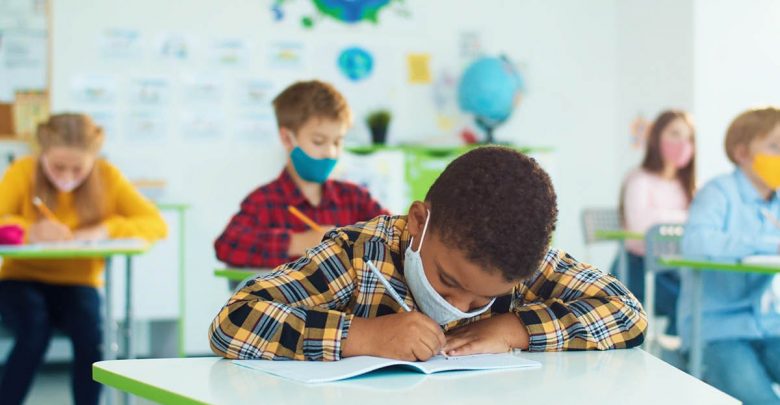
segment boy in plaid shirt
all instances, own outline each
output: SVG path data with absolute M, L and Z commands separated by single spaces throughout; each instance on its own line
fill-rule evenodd
M 413 202 L 406 216 L 384 216 L 329 232 L 321 244 L 311 249 L 297 261 L 280 266 L 273 273 L 252 279 L 232 296 L 213 321 L 209 333 L 212 351 L 229 359 L 253 359 L 337 360 L 349 356 L 369 355 L 408 360 L 426 360 L 443 351 L 449 355 L 504 352 L 514 348 L 536 351 L 607 349 L 635 347 L 642 343 L 648 320 L 638 301 L 618 280 L 549 246 L 557 215 L 556 197 L 548 176 L 534 160 L 505 147 L 483 147 L 468 152 L 451 163 L 431 187 L 424 201 Z M 369 268 L 369 262 L 377 267 L 412 311 L 406 312 Z
M 343 139 L 352 120 L 350 109 L 345 98 L 331 85 L 317 80 L 292 84 L 273 100 L 281 141 L 288 155 L 287 164 L 277 179 L 255 190 L 244 199 L 239 212 L 235 214 L 214 245 L 218 259 L 234 267 L 275 267 L 303 255 L 305 250 L 318 244 L 328 230 L 366 220 L 388 213 L 363 187 L 347 182 L 327 180 L 343 150 Z M 323 230 L 313 230 L 287 210 L 291 205 L 322 226 Z

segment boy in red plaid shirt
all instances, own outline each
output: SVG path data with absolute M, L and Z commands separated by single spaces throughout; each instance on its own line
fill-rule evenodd
M 324 234 L 331 229 L 371 219 L 388 212 L 363 188 L 355 184 L 327 179 L 343 150 L 343 140 L 352 120 L 352 114 L 345 98 L 330 84 L 314 80 L 294 83 L 277 96 L 273 102 L 281 141 L 288 155 L 287 163 L 278 178 L 250 193 L 241 204 L 240 211 L 234 215 L 214 244 L 217 258 L 231 266 L 273 268 L 303 255 L 306 249 L 318 245 Z M 289 211 L 289 206 L 293 206 L 321 226 L 320 230 L 313 230 Z

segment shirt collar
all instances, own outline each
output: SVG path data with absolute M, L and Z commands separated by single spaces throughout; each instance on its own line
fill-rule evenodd
M 286 166 L 277 179 L 285 198 L 292 206 L 307 205 L 312 205 L 305 197 L 295 183 Z M 318 207 L 340 207 L 342 200 L 334 183 L 331 179 L 322 184 L 322 198 Z
M 757 203 L 766 204 L 767 200 L 762 197 L 750 180 L 741 168 L 736 168 L 734 175 L 736 179 L 738 191 L 743 201 L 747 203 Z M 772 196 L 772 198 L 768 201 L 777 201 L 778 197 L 777 190 Z

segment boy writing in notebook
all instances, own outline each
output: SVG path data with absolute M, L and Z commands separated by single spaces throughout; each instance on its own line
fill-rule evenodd
M 241 267 L 275 267 L 303 255 L 305 250 L 318 244 L 326 232 L 336 226 L 344 226 L 388 213 L 370 195 L 364 188 L 347 182 L 327 180 L 343 150 L 343 140 L 352 120 L 350 109 L 345 98 L 331 85 L 316 80 L 294 83 L 277 96 L 273 102 L 281 141 L 288 156 L 286 165 L 277 179 L 255 190 L 244 199 L 238 212 L 233 217 L 214 245 L 218 259 L 232 266 Z
M 406 360 L 426 360 L 439 353 L 458 355 L 505 352 L 515 348 L 538 351 L 630 348 L 642 343 L 647 322 L 640 304 L 618 280 L 549 246 L 557 215 L 556 198 L 549 177 L 533 159 L 504 147 L 483 147 L 468 152 L 452 162 L 429 189 L 425 201 L 414 201 L 407 215 L 378 217 L 370 221 L 329 231 L 322 243 L 306 252 L 299 260 L 279 267 L 274 273 L 251 280 L 233 295 L 213 320 L 209 333 L 213 352 L 228 358 L 256 359 L 336 360 L 350 356 L 369 355 Z M 407 311 L 392 296 L 370 268 L 369 261 L 386 278 L 411 311 Z
M 734 119 L 727 131 L 725 145 L 727 156 L 736 166 L 732 172 L 710 180 L 696 195 L 691 206 L 682 243 L 683 253 L 687 256 L 709 258 L 713 260 L 736 261 L 751 255 L 777 255 L 780 250 L 780 200 L 777 195 L 780 184 L 780 107 L 767 107 L 748 110 Z M 745 403 L 780 403 L 773 386 L 780 376 L 780 315 L 766 293 L 771 291 L 773 275 L 763 274 L 710 271 L 701 273 L 701 297 L 704 380 Z M 683 274 L 679 326 L 684 350 L 690 347 L 692 333 L 690 308 L 693 295 L 691 274 Z

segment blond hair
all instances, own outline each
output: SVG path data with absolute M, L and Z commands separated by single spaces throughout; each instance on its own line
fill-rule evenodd
M 281 92 L 273 101 L 274 108 L 278 126 L 297 132 L 310 118 L 336 120 L 349 126 L 352 122 L 352 113 L 345 97 L 329 83 L 316 80 L 296 82 Z
M 41 154 L 55 147 L 66 147 L 76 149 L 97 155 L 101 148 L 104 140 L 104 131 L 86 115 L 82 114 L 65 113 L 51 116 L 47 122 L 39 124 L 36 134 L 36 138 Z M 103 220 L 105 213 L 104 198 L 104 186 L 100 180 L 96 163 L 88 176 L 73 192 L 80 226 L 86 226 L 95 224 Z M 36 170 L 34 185 L 34 191 L 49 207 L 56 208 L 58 190 L 44 172 L 40 158 Z
M 727 131 L 725 139 L 725 148 L 727 156 L 733 163 L 738 164 L 735 154 L 737 146 L 744 145 L 748 145 L 756 139 L 765 137 L 776 127 L 780 124 L 780 108 L 772 106 L 754 108 L 746 111 L 737 116 L 730 125 Z

